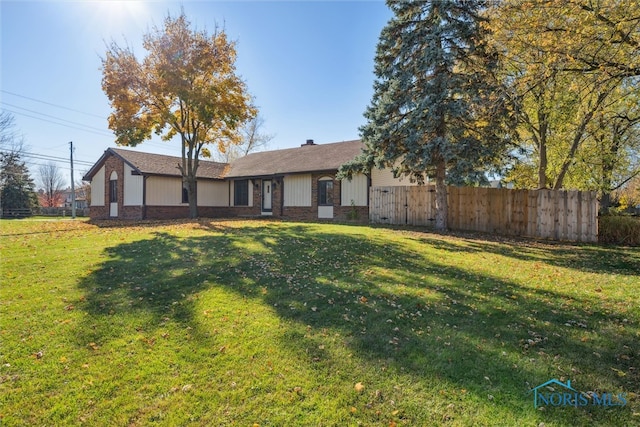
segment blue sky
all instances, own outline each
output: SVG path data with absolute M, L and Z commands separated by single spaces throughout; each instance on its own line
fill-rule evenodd
M 178 15 L 182 7 L 194 27 L 212 32 L 216 25 L 237 41 L 237 69 L 253 95 L 265 121 L 263 132 L 275 135 L 269 149 L 296 147 L 310 139 L 323 143 L 357 139 L 359 126 L 364 123 L 363 113 L 373 94 L 373 61 L 379 33 L 392 15 L 383 1 L 186 1 L 180 2 L 150 1 L 2 1 L 0 5 L 1 50 L 0 99 L 2 108 L 13 113 L 19 131 L 24 135 L 29 152 L 45 158 L 69 158 L 69 141 L 74 141 L 76 180 L 94 163 L 107 148 L 114 146 L 113 137 L 107 126 L 110 107 L 101 87 L 101 57 L 106 52 L 105 43 L 113 40 L 122 46 L 131 45 L 139 59 L 146 54 L 141 45 L 142 35 L 155 25 L 160 26 L 166 14 Z M 164 154 L 181 155 L 177 143 L 154 140 L 138 146 L 138 150 Z M 48 160 L 25 157 L 33 170 Z M 61 160 L 58 164 L 65 176 L 69 176 L 69 163 Z

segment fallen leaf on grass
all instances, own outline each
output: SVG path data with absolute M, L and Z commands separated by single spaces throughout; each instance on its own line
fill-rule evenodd
M 612 368 L 614 367 L 610 368 L 617 373 L 619 377 L 623 377 L 626 376 L 626 372 L 620 370 L 616 368 Z
M 359 393 L 363 391 L 365 387 L 361 382 L 357 382 L 354 387 L 357 392 L 359 392 Z

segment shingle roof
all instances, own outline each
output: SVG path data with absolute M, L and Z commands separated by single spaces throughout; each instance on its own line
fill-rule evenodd
M 225 178 L 270 176 L 291 173 L 296 173 L 337 170 L 342 164 L 355 158 L 362 150 L 364 146 L 360 140 L 323 144 L 305 145 L 295 148 L 253 153 L 234 161 L 230 166 L 229 172 L 225 174 Z
M 358 140 L 335 143 L 306 145 L 295 148 L 253 153 L 236 160 L 230 164 L 201 160 L 197 173 L 197 178 L 219 179 L 245 177 L 254 177 L 337 170 L 342 164 L 351 160 L 360 154 L 364 145 Z M 109 156 L 116 156 L 120 158 L 140 174 L 147 175 L 182 176 L 177 166 L 181 161 L 180 157 L 169 156 L 135 151 L 118 148 L 109 148 L 82 179 L 91 180 Z
M 102 165 L 109 155 L 114 155 L 120 158 L 140 174 L 147 175 L 182 176 L 177 166 L 182 162 L 180 157 L 162 155 L 115 148 L 109 148 L 85 176 L 85 178 L 92 178 L 93 176 Z M 223 179 L 225 171 L 228 167 L 228 164 L 209 161 L 201 160 L 197 172 L 197 178 Z

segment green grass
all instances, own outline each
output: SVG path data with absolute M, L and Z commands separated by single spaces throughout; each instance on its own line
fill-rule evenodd
M 475 236 L 444 236 L 420 231 L 326 224 L 203 220 L 102 228 L 82 221 L 0 221 L 0 425 L 231 425 L 236 426 L 335 425 L 560 426 L 589 425 L 625 426 L 640 425 L 640 252 L 627 248 L 488 240 Z M 534 407 L 532 388 L 553 378 L 568 380 L 580 391 L 626 393 L 626 407 Z

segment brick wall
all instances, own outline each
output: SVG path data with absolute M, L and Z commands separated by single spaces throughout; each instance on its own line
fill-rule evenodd
M 90 206 L 89 211 L 89 215 L 91 219 L 108 219 L 109 215 L 109 207 L 107 206 Z
M 141 218 L 140 212 L 137 213 L 123 210 L 123 200 L 124 192 L 123 188 L 124 176 L 124 163 L 119 159 L 113 156 L 109 156 L 105 161 L 104 198 L 104 206 L 90 206 L 89 210 L 91 219 L 110 219 L 110 180 L 112 172 L 115 171 L 118 177 L 117 183 L 118 215 L 119 218 L 137 219 Z
M 352 206 L 344 206 L 334 207 L 334 219 L 342 221 L 353 221 L 359 223 L 369 223 L 369 210 L 368 206 Z
M 341 181 L 335 179 L 335 174 L 323 173 L 319 174 L 312 174 L 311 203 L 311 207 L 284 207 L 281 217 L 286 219 L 304 221 L 318 221 L 318 183 L 320 178 L 329 177 L 333 178 L 333 220 L 347 221 L 368 222 L 368 206 L 341 206 Z M 325 221 L 332 221 L 329 219 L 321 219 Z
M 272 181 L 272 186 L 275 185 L 275 188 L 272 187 L 272 192 L 273 196 L 272 199 L 272 212 L 274 217 L 282 217 L 283 201 L 283 181 L 281 177 L 277 179 Z
M 118 217 L 122 219 L 143 219 L 143 206 L 119 206 Z

